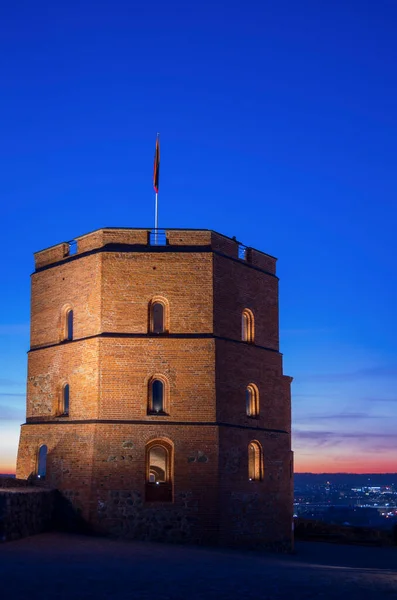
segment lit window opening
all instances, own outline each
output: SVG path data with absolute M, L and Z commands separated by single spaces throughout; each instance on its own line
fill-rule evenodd
M 148 390 L 148 414 L 166 414 L 166 382 L 156 376 L 149 381 Z
M 251 441 L 248 447 L 248 477 L 250 481 L 259 481 L 263 480 L 264 473 L 263 454 L 262 446 L 256 441 Z
M 242 341 L 250 343 L 254 343 L 254 317 L 252 312 L 248 309 L 244 309 L 242 316 L 242 321 L 241 325 L 242 329 L 241 333 Z
M 146 501 L 151 502 L 153 501 L 172 502 L 172 448 L 169 443 L 162 441 L 154 441 L 147 446 L 146 455 Z
M 247 416 L 255 418 L 259 416 L 259 393 L 258 388 L 253 384 L 249 384 L 246 389 L 246 412 Z

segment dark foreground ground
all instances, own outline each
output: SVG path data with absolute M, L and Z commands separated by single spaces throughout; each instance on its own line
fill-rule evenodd
M 125 599 L 162 600 L 169 599 L 238 600 L 288 598 L 292 600 L 327 599 L 352 600 L 381 599 L 397 599 L 397 548 L 373 548 L 309 542 L 297 542 L 295 555 L 283 555 L 164 545 L 139 542 L 126 542 L 55 533 L 48 533 L 0 545 L 0 598 L 33 600 L 62 599 Z

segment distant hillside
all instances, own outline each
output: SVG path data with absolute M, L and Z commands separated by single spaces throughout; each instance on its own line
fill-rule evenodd
M 14 478 L 16 477 L 15 474 L 0 474 L 0 477 L 7 478 Z
M 397 485 L 397 473 L 373 474 L 370 473 L 366 474 L 333 473 L 314 474 L 312 473 L 295 473 L 294 476 L 295 485 L 320 485 L 328 481 L 332 484 L 345 485 L 362 486 L 366 485 L 371 486 Z

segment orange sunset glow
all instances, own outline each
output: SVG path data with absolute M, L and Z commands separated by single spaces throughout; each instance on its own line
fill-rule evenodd
M 374 459 L 359 460 L 351 456 L 341 457 L 337 460 L 324 456 L 320 456 L 316 458 L 310 458 L 303 455 L 295 454 L 294 460 L 295 468 L 295 472 L 300 473 L 306 472 L 317 473 L 353 473 L 362 474 L 369 473 L 373 474 L 378 473 L 395 473 L 397 469 L 396 461 L 393 457 L 378 459 Z

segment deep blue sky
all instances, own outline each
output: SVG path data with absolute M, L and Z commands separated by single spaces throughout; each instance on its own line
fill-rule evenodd
M 279 257 L 281 325 L 281 348 L 285 355 L 285 372 L 293 376 L 295 445 L 297 470 L 397 470 L 394 438 L 397 427 L 396 265 L 397 47 L 397 6 L 394 0 L 267 0 L 223 2 L 130 2 L 126 0 L 37 2 L 25 1 L 3 3 L 0 9 L 1 220 L 0 371 L 0 466 L 14 464 L 19 423 L 23 422 L 29 313 L 29 276 L 33 268 L 32 252 L 103 226 L 151 226 L 153 222 L 152 164 L 156 131 L 161 131 L 160 227 L 213 228 Z

